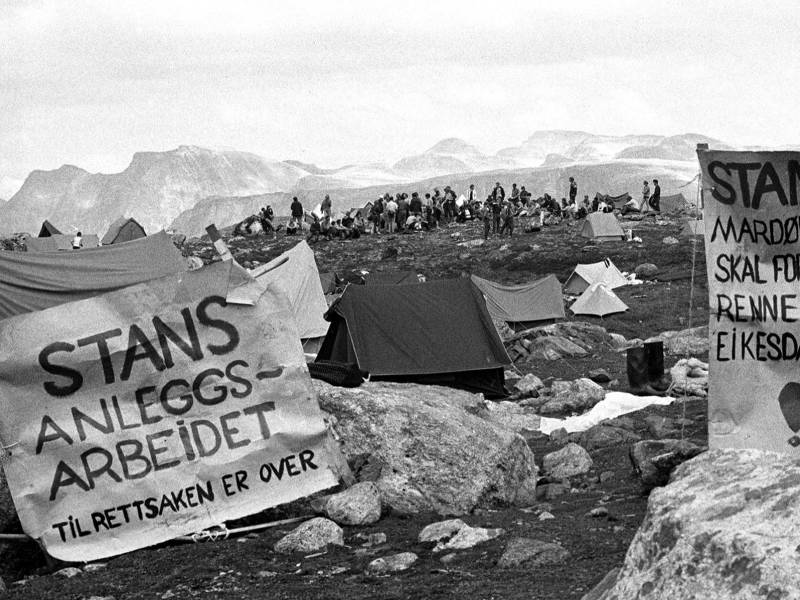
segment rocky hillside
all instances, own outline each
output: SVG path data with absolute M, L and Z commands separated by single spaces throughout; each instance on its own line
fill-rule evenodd
M 651 161 L 678 161 L 676 180 L 695 168 L 694 147 L 702 140 L 717 148 L 727 147 L 720 142 L 695 133 L 669 137 L 655 135 L 605 136 L 579 131 L 537 131 L 519 146 L 506 148 L 490 156 L 460 138 L 447 138 L 417 155 L 405 157 L 390 166 L 379 162 L 346 165 L 338 168 L 324 168 L 298 161 L 272 161 L 250 153 L 235 151 L 216 151 L 187 145 L 167 152 L 136 152 L 129 166 L 119 174 L 90 173 L 76 166 L 66 165 L 51 171 L 33 171 L 8 203 L 0 206 L 0 233 L 37 230 L 45 218 L 66 232 L 78 229 L 102 234 L 112 221 L 123 215 L 135 217 L 148 230 L 158 230 L 173 223 L 194 233 L 203 230 L 185 223 L 198 220 L 205 226 L 213 212 L 224 213 L 224 209 L 210 209 L 210 200 L 240 207 L 223 220 L 231 223 L 245 215 L 256 200 L 245 198 L 283 192 L 272 203 L 281 214 L 288 208 L 285 198 L 295 194 L 316 204 L 326 191 L 338 196 L 348 209 L 387 191 L 423 191 L 436 185 L 463 185 L 474 181 L 482 194 L 488 180 L 516 180 L 536 193 L 561 194 L 564 167 L 576 172 L 594 166 L 604 171 L 585 175 L 583 193 L 639 188 L 642 169 L 649 177 L 661 175 L 664 169 Z M 629 165 L 633 161 L 647 166 L 641 168 Z
M 322 200 L 324 193 L 329 193 L 336 211 L 359 207 L 385 193 L 414 192 L 424 193 L 449 184 L 458 193 L 465 192 L 470 184 L 475 184 L 480 198 L 486 198 L 496 181 L 500 181 L 508 192 L 515 181 L 520 186 L 524 185 L 536 197 L 546 192 L 559 198 L 567 194 L 569 176 L 574 176 L 578 183 L 580 196 L 587 194 L 592 198 L 596 192 L 618 195 L 627 191 L 633 195 L 638 193 L 643 179 L 659 178 L 664 196 L 672 193 L 694 177 L 697 171 L 696 164 L 688 162 L 649 161 L 629 161 L 625 160 L 594 164 L 576 164 L 528 169 L 503 170 L 440 176 L 410 183 L 386 184 L 355 189 L 340 188 L 321 191 L 299 191 L 295 194 L 279 193 L 245 197 L 210 198 L 200 202 L 180 215 L 172 222 L 171 227 L 191 237 L 203 235 L 207 224 L 214 223 L 219 227 L 228 226 L 255 212 L 262 206 L 269 203 L 278 215 L 288 215 L 292 195 L 297 195 L 306 208 L 313 208 Z

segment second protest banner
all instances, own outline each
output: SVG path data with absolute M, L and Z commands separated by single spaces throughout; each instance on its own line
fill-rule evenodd
M 756 448 L 800 454 L 800 250 L 800 152 L 745 152 L 697 150 L 703 177 L 704 216 L 710 315 L 709 443 L 713 447 Z
M 239 266 L 227 261 L 193 272 L 166 277 L 94 298 L 0 321 L 0 438 L 7 449 L 6 476 L 25 532 L 41 541 L 52 556 L 69 562 L 94 560 L 157 543 L 284 503 L 338 483 L 324 446 L 326 431 L 305 364 L 294 320 L 284 297 L 254 281 Z

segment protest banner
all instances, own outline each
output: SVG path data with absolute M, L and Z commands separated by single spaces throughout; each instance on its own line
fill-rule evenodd
M 800 152 L 741 152 L 698 149 L 702 180 L 710 314 L 709 443 L 714 448 L 756 448 L 784 452 L 800 452 L 800 368 L 800 224 L 798 189 L 800 182 Z
M 151 545 L 251 514 L 336 485 L 335 458 L 325 448 L 326 431 L 308 372 L 292 313 L 284 296 L 251 278 L 242 268 L 228 260 L 197 271 L 172 275 L 101 296 L 0 321 L 0 439 L 6 451 L 5 473 L 25 533 L 40 540 L 50 555 L 66 561 L 90 561 Z

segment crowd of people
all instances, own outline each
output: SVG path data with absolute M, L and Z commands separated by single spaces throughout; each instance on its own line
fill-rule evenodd
M 560 202 L 546 193 L 535 199 L 525 187 L 513 183 L 508 193 L 500 182 L 496 182 L 491 192 L 481 201 L 473 183 L 459 196 L 451 187 L 435 188 L 421 197 L 418 192 L 392 194 L 387 193 L 361 209 L 352 209 L 346 213 L 333 214 L 331 198 L 328 194 L 314 211 L 307 211 L 295 196 L 290 207 L 290 218 L 285 227 L 286 235 L 303 234 L 307 222 L 309 241 L 315 242 L 321 239 L 353 239 L 365 234 L 378 235 L 432 230 L 451 223 L 477 219 L 482 222 L 484 238 L 488 239 L 490 235 L 513 236 L 516 221 L 522 218 L 524 231 L 537 231 L 543 226 L 556 224 L 565 219 L 574 220 L 582 219 L 592 212 L 612 212 L 615 207 L 598 194 L 591 202 L 586 194 L 582 201 L 578 201 L 578 184 L 574 177 L 569 177 L 567 194 Z M 631 199 L 622 207 L 622 213 L 659 211 L 660 191 L 658 180 L 654 179 L 652 192 L 648 181 L 644 181 L 641 200 Z M 234 235 L 250 234 L 252 225 L 258 221 L 263 232 L 275 235 L 282 227 L 274 225 L 274 211 L 269 205 L 237 225 Z

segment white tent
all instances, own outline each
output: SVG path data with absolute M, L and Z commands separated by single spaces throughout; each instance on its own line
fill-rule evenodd
M 592 283 L 573 304 L 570 309 L 574 314 L 589 315 L 602 317 L 608 315 L 628 310 L 628 306 L 617 297 L 616 294 L 602 283 Z
M 588 264 L 578 264 L 573 271 L 565 283 L 564 287 L 565 293 L 576 294 L 582 294 L 592 283 L 604 283 L 609 289 L 613 289 L 623 286 L 628 285 L 628 281 L 608 257 L 607 258 L 600 262 Z
M 270 262 L 250 271 L 251 275 L 264 284 L 273 285 L 285 293 L 288 298 L 295 316 L 301 340 L 326 336 L 329 324 L 322 317 L 328 309 L 313 251 L 306 242 L 302 241 Z

